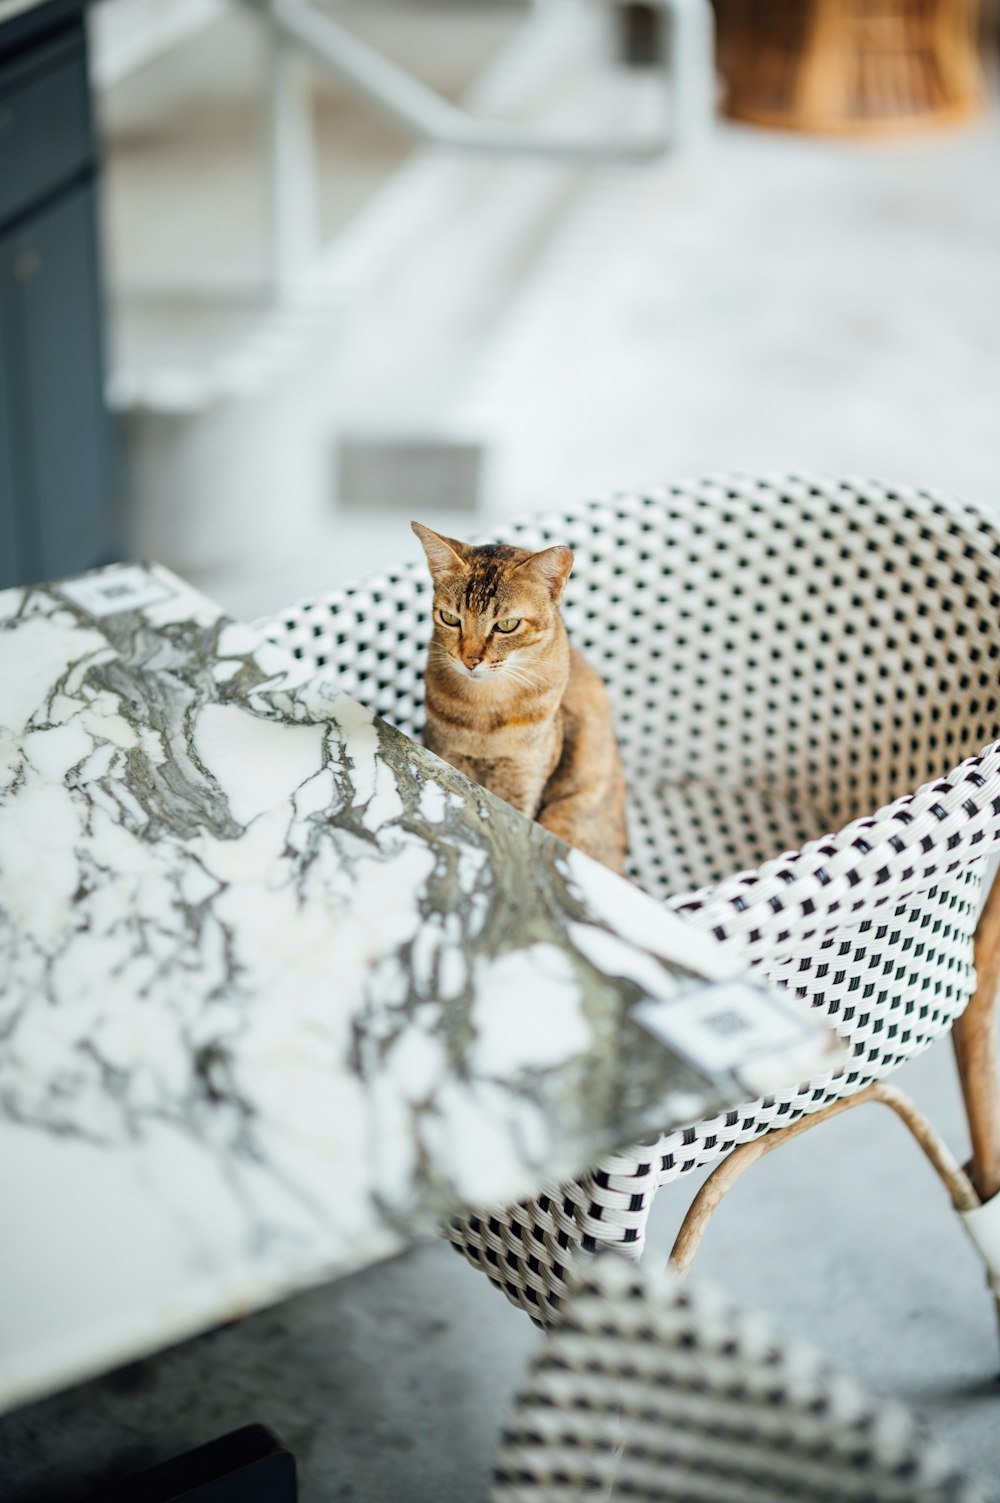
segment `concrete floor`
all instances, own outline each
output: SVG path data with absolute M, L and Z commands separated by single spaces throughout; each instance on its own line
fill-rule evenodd
M 328 446 L 344 433 L 417 431 L 474 437 L 488 450 L 492 477 L 476 511 L 432 517 L 460 534 L 504 515 L 685 473 L 740 467 L 830 469 L 936 485 L 1000 509 L 1000 196 L 995 189 L 1000 126 L 994 113 L 978 128 L 925 141 L 856 147 L 722 127 L 699 154 L 649 167 L 578 173 L 530 165 L 455 170 L 453 214 L 434 224 L 388 278 L 360 284 L 327 358 Z M 475 1503 L 487 1495 L 490 1456 L 508 1397 L 539 1339 L 532 1326 L 443 1244 L 436 1244 L 0 1420 L 0 1493 L 5 1503 L 76 1503 L 107 1482 L 256 1418 L 271 1425 L 298 1455 L 304 1503 L 396 1497 L 406 1503 Z M 699 1270 L 854 1370 L 871 1388 L 909 1401 L 1000 1500 L 1000 1351 L 981 1272 L 934 1179 L 895 1120 L 869 1106 L 827 1125 L 758 1165 L 734 1191 L 706 1239 Z M 326 511 L 302 515 L 283 547 L 251 546 L 189 572 L 236 615 L 253 616 L 415 552 L 403 496 L 388 494 L 377 516 L 340 509 L 332 479 Z M 967 1147 L 947 1041 L 895 1077 L 928 1110 L 960 1157 Z M 650 1256 L 663 1256 L 697 1182 L 664 1191 L 654 1213 Z M 216 447 L 212 464 L 237 463 Z M 131 147 L 144 139 L 132 115 Z

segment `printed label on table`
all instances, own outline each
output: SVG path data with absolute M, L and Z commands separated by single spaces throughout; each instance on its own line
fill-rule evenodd
M 170 586 L 139 565 L 124 565 L 103 570 L 98 573 L 60 583 L 58 591 L 93 617 L 100 618 L 126 611 L 134 611 L 171 598 L 174 593 Z
M 647 1000 L 637 1005 L 629 1015 L 648 1032 L 710 1076 L 733 1071 L 762 1055 L 780 1053 L 809 1039 L 809 1024 L 795 1017 L 766 991 L 733 979 L 675 1000 Z

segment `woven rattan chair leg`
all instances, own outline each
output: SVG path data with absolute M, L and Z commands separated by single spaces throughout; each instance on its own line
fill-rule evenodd
M 1000 1044 L 997 1021 L 1000 986 L 1000 876 L 998 872 L 982 910 L 975 936 L 976 989 L 966 1009 L 955 1021 L 952 1037 L 969 1126 L 972 1149 L 972 1176 L 981 1199 L 986 1202 L 1000 1191 Z
M 727 1192 L 747 1168 L 777 1147 L 824 1121 L 852 1108 L 870 1102 L 879 1102 L 889 1107 L 907 1126 L 947 1190 L 956 1212 L 965 1213 L 979 1209 L 981 1202 L 972 1183 L 933 1128 L 904 1093 L 882 1082 L 875 1082 L 853 1096 L 839 1100 L 783 1129 L 771 1132 L 752 1142 L 737 1147 L 709 1176 L 693 1201 L 678 1233 L 669 1260 L 670 1267 L 681 1277 L 688 1271 L 712 1215 Z

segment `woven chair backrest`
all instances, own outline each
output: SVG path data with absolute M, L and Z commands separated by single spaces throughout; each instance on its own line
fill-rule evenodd
M 563 609 L 572 637 L 604 676 L 615 702 L 617 728 L 629 779 L 705 779 L 737 785 L 749 782 L 815 808 L 831 830 L 946 772 L 1000 733 L 999 651 L 1000 535 L 988 519 L 943 497 L 869 482 L 821 479 L 721 477 L 592 503 L 562 515 L 497 526 L 492 535 L 533 547 L 568 542 L 576 558 Z M 422 676 L 432 591 L 422 559 L 296 607 L 271 622 L 270 633 L 406 733 L 417 734 L 422 721 Z

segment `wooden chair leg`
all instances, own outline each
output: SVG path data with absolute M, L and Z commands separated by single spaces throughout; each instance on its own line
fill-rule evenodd
M 862 1104 L 879 1102 L 889 1107 L 906 1125 L 949 1193 L 954 1209 L 961 1215 L 980 1210 L 981 1202 L 972 1182 L 926 1119 L 903 1092 L 882 1082 L 874 1082 L 853 1096 L 841 1099 L 798 1121 L 736 1148 L 709 1176 L 694 1199 L 675 1240 L 668 1264 L 681 1277 L 688 1271 L 712 1215 L 729 1189 L 750 1165 L 784 1143 L 833 1117 Z
M 989 1283 L 994 1296 L 998 1325 L 1000 1329 L 1000 1039 L 998 1035 L 998 996 L 1000 992 L 1000 874 L 998 870 L 981 913 L 973 942 L 977 982 L 975 991 L 963 1015 L 954 1024 L 952 1036 L 962 1095 L 968 1120 L 972 1155 L 969 1170 L 983 1207 L 964 1223 L 987 1264 Z
M 954 1025 L 952 1034 L 962 1093 L 969 1124 L 972 1152 L 972 1176 L 981 1200 L 988 1203 L 1000 1190 L 1000 1045 L 997 1022 L 1000 987 L 1000 875 L 998 871 L 983 909 L 975 933 L 974 950 L 977 981 L 976 989 L 965 1011 Z
M 989 1201 L 983 1201 L 970 1175 L 960 1167 L 942 1140 L 912 1102 L 898 1088 L 876 1081 L 855 1095 L 833 1103 L 783 1129 L 773 1131 L 738 1147 L 711 1173 L 692 1202 L 674 1243 L 668 1264 L 682 1278 L 689 1269 L 712 1215 L 727 1192 L 749 1166 L 783 1143 L 838 1114 L 868 1102 L 880 1102 L 892 1109 L 908 1128 L 946 1188 L 958 1217 L 984 1264 L 1000 1330 L 1000 1194 L 995 1192 Z M 981 1068 L 968 1071 L 982 1084 L 984 1072 Z M 990 1057 L 995 1070 L 995 1033 Z M 996 1120 L 985 1114 L 987 1127 Z M 994 1000 L 988 1012 L 992 1023 Z
M 975 933 L 974 949 L 977 985 L 968 1007 L 954 1025 L 952 1037 L 973 1152 L 967 1172 L 962 1170 L 929 1124 L 900 1090 L 877 1081 L 852 1097 L 835 1102 L 795 1123 L 736 1148 L 710 1175 L 689 1208 L 670 1255 L 670 1265 L 680 1277 L 688 1271 L 714 1211 L 733 1184 L 749 1166 L 781 1144 L 841 1112 L 873 1100 L 889 1106 L 908 1127 L 949 1192 L 954 1208 L 984 1262 L 1000 1325 L 1000 1040 L 997 1023 L 1000 1012 L 1000 872 L 996 873 Z

